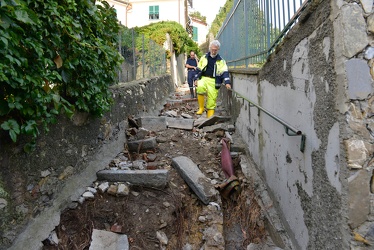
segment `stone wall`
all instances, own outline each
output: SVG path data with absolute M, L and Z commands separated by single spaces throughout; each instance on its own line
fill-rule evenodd
M 87 186 L 91 185 L 96 178 L 96 172 L 102 169 L 122 150 L 126 141 L 125 130 L 127 126 L 127 116 L 137 116 L 144 114 L 157 115 L 168 97 L 174 90 L 174 85 L 170 75 L 164 75 L 151 79 L 147 79 L 126 83 L 121 83 L 112 87 L 114 102 L 111 111 L 102 118 L 95 118 L 83 113 L 76 113 L 70 121 L 64 115 L 59 118 L 58 123 L 51 126 L 48 134 L 43 133 L 37 138 L 36 150 L 29 154 L 24 153 L 23 148 L 27 138 L 21 138 L 17 144 L 12 143 L 6 134 L 0 134 L 0 224 L 0 249 L 5 249 L 13 243 L 12 249 L 41 249 L 42 242 L 59 222 L 60 213 L 64 208 L 74 205 Z
M 342 131 L 343 149 L 346 157 L 348 174 L 346 180 L 348 183 L 347 195 L 348 225 L 352 231 L 365 237 L 373 243 L 374 237 L 374 225 L 373 221 L 374 211 L 374 188 L 373 184 L 374 156 L 374 95 L 373 91 L 374 83 L 373 79 L 374 75 L 374 69 L 373 65 L 374 59 L 374 41 L 373 37 L 374 31 L 374 22 L 373 1 L 367 0 L 362 0 L 357 3 L 338 2 L 333 5 L 333 12 L 331 18 L 335 19 L 334 24 L 334 31 L 336 35 L 343 38 L 335 42 L 335 47 L 336 55 L 335 66 L 337 73 L 337 81 L 341 82 L 339 93 L 343 93 L 338 99 L 338 109 L 344 116 Z M 358 243 L 351 243 L 352 248 Z
M 301 151 L 301 136 L 288 136 L 283 125 L 242 99 L 236 98 L 234 93 L 223 93 L 223 100 L 230 106 L 237 129 L 248 146 L 248 151 L 256 164 L 260 174 L 266 182 L 275 206 L 292 241 L 294 249 L 346 249 L 365 246 L 362 242 L 354 241 L 352 236 L 354 232 L 374 239 L 373 215 L 374 210 L 373 191 L 374 148 L 373 141 L 374 134 L 373 73 L 374 52 L 373 44 L 374 14 L 372 14 L 373 1 L 313 1 L 260 71 L 231 70 L 233 89 L 244 97 L 256 103 L 306 135 L 305 149 Z

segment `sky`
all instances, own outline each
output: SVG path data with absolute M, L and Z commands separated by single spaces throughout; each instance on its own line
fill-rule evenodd
M 207 17 L 207 24 L 210 26 L 212 22 L 218 13 L 221 6 L 222 8 L 227 0 L 193 0 L 193 8 L 195 11 L 199 11 L 202 15 Z

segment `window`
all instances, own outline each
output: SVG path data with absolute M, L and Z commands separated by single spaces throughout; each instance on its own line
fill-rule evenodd
M 158 20 L 159 18 L 159 6 L 157 5 L 155 6 L 149 6 L 149 19 L 152 20 Z
M 192 29 L 193 27 L 193 33 L 192 31 L 193 37 L 192 38 L 196 43 L 198 40 L 198 28 L 193 26 Z

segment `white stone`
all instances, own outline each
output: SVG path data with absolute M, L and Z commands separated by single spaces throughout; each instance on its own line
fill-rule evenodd
M 105 192 L 106 192 L 109 187 L 109 183 L 107 182 L 103 182 L 105 183 L 101 183 L 98 187 L 99 190 L 104 193 Z
M 351 139 L 353 140 L 349 140 L 345 141 L 347 152 L 348 164 L 354 164 L 363 165 L 365 162 L 367 158 L 367 153 L 368 153 L 364 143 L 362 140 L 357 140 Z
M 44 170 L 46 171 L 41 171 L 41 177 L 43 178 L 48 176 L 52 173 L 48 170 Z
M 121 196 L 126 195 L 128 195 L 130 191 L 129 187 L 125 184 L 122 183 L 118 185 L 117 191 L 117 195 Z
M 98 193 L 97 192 L 97 190 L 96 189 L 91 187 L 87 187 L 86 191 L 90 192 L 94 194 Z
M 157 231 L 156 234 L 157 239 L 159 240 L 161 245 L 167 245 L 168 243 L 168 239 L 166 235 L 163 231 Z
M 86 193 L 83 193 L 82 197 L 84 197 L 86 199 L 93 199 L 94 198 L 94 194 L 88 191 L 84 192 Z
M 203 223 L 206 221 L 206 217 L 204 216 L 200 216 L 199 215 L 198 220 Z
M 368 47 L 365 51 L 364 55 L 365 59 L 369 60 L 373 58 L 374 56 L 374 47 Z

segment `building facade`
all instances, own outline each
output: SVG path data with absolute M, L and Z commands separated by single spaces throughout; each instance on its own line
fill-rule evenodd
M 116 9 L 117 17 L 121 24 L 129 28 L 138 26 L 138 27 L 161 21 L 174 21 L 182 25 L 191 36 L 194 41 L 200 45 L 205 42 L 208 31 L 208 27 L 207 23 L 198 19 L 188 16 L 188 13 L 193 10 L 193 0 L 107 0 L 108 4 Z
M 173 21 L 177 22 L 186 28 L 187 13 L 188 7 L 190 1 L 184 0 L 132 0 L 128 1 L 124 0 L 107 0 L 108 3 L 116 9 L 117 13 L 117 18 L 121 23 L 129 28 L 136 27 L 144 26 L 155 22 L 164 21 Z

